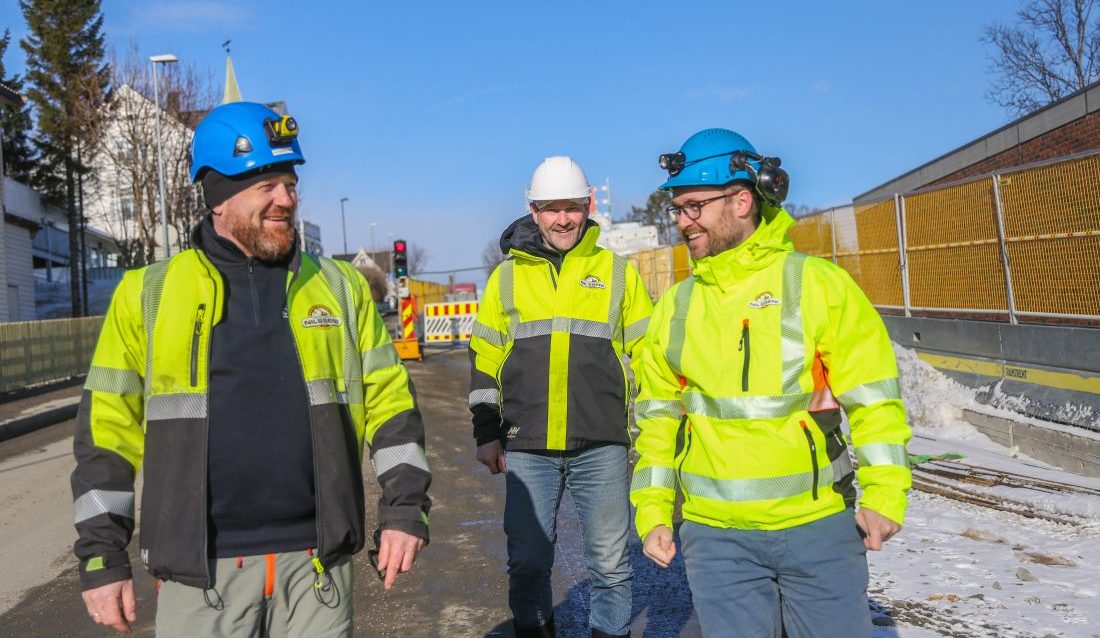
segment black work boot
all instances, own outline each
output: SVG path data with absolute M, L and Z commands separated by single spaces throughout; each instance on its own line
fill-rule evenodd
M 529 628 L 520 627 L 513 622 L 516 638 L 556 638 L 555 628 L 553 618 L 545 624 L 537 627 Z
M 592 628 L 591 633 L 592 638 L 630 638 L 630 633 L 623 635 L 615 635 L 607 633 L 595 628 Z

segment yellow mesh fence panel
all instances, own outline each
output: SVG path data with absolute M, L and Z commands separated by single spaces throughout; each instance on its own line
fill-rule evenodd
M 823 258 L 831 261 L 833 257 L 831 210 L 809 216 L 797 220 L 795 226 L 790 229 L 789 236 L 794 244 L 796 250 L 803 253 Z
M 1006 240 L 1017 312 L 1100 316 L 1100 176 L 1100 156 L 1095 156 L 1001 176 L 999 180 Z
M 673 279 L 675 283 L 687 278 L 691 274 L 688 249 L 686 244 L 682 243 L 672 246 Z
M 899 261 L 896 218 L 893 199 L 880 202 L 838 211 L 837 231 L 837 263 L 847 270 L 874 305 L 902 307 L 904 303 Z
M 933 308 L 1002 311 L 1007 309 L 1003 269 L 1000 257 L 991 179 L 978 181 L 905 197 L 905 213 L 909 276 L 910 302 L 913 308 Z

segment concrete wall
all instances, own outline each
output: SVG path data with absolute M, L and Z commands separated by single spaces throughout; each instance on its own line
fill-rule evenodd
M 979 410 L 964 410 L 966 419 L 995 442 L 1007 447 L 1018 446 L 1019 452 L 1077 474 L 1093 477 L 1100 477 L 1100 438 L 1090 433 L 1077 434 L 1067 429 L 1057 429 L 1010 418 L 985 413 Z
M 1062 326 L 1022 325 L 979 321 L 883 316 L 891 338 L 901 345 L 915 349 L 922 358 L 957 381 L 978 390 L 977 397 L 980 402 L 1012 410 L 1031 417 L 1063 423 L 1100 431 L 1100 329 Z

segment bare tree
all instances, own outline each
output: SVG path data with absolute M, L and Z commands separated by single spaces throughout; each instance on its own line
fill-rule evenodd
M 1100 14 L 1093 14 L 1096 0 L 1030 0 L 1017 12 L 1018 26 L 993 25 L 986 28 L 983 41 L 994 46 L 995 53 L 990 69 L 998 75 L 987 94 L 988 99 L 1017 115 L 1024 115 L 1085 87 L 1100 78 Z
M 482 256 L 482 263 L 485 268 L 487 276 L 492 273 L 496 266 L 507 259 L 507 255 L 503 253 L 497 240 L 490 240 L 483 249 Z
M 427 266 L 429 259 L 427 251 L 421 246 L 410 242 L 408 248 L 408 258 L 407 256 L 408 270 L 410 275 L 415 275 L 423 271 Z
M 153 101 L 153 77 L 148 63 L 134 43 L 123 60 L 115 56 L 111 63 L 112 85 L 116 87 L 108 106 L 105 130 L 96 152 L 96 169 L 99 175 L 94 219 L 115 237 L 121 253 L 121 265 L 129 267 L 153 262 L 155 247 L 161 244 L 158 171 L 157 156 L 156 106 Z M 175 229 L 183 247 L 188 245 L 188 232 L 205 212 L 198 189 L 192 185 L 189 174 L 191 137 L 198 120 L 216 104 L 216 94 L 209 76 L 201 76 L 191 65 L 178 69 L 166 66 L 158 90 L 161 101 L 160 122 L 168 223 Z
M 377 303 L 382 301 L 386 296 L 388 287 L 386 273 L 376 266 L 372 267 L 356 267 L 367 281 L 371 290 L 373 300 Z

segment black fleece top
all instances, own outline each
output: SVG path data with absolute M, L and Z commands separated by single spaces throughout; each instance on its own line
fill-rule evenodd
M 213 328 L 210 354 L 208 466 L 209 556 L 221 558 L 288 551 L 303 551 L 316 545 L 314 470 L 308 397 L 286 310 L 288 273 L 295 251 L 277 264 L 247 258 L 230 240 L 218 236 L 208 215 L 193 235 L 194 244 L 209 258 L 222 277 L 225 296 L 221 321 Z

